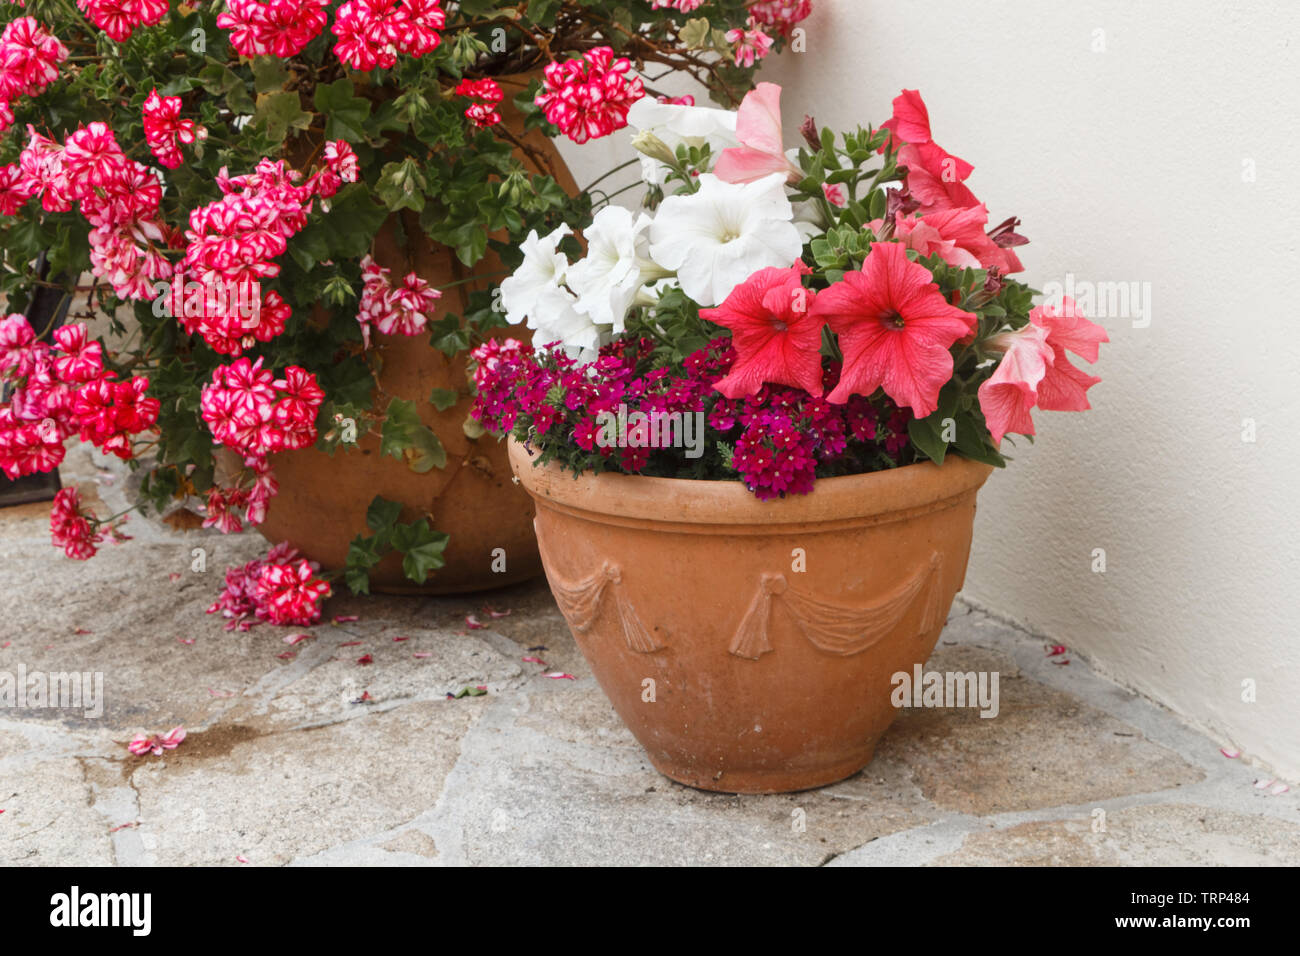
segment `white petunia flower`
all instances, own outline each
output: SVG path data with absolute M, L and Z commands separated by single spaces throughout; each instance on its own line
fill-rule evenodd
M 574 308 L 577 299 L 567 288 L 553 286 L 542 290 L 528 318 L 528 327 L 534 330 L 533 340 L 539 347 L 558 341 L 570 356 L 581 361 L 589 361 L 597 348 L 608 340 L 608 334 L 594 324 L 589 316 L 581 314 Z
M 653 96 L 646 96 L 634 103 L 628 112 L 628 124 L 639 131 L 653 133 L 673 151 L 682 144 L 699 148 L 708 143 L 715 161 L 721 150 L 741 145 L 736 136 L 736 113 L 732 111 L 678 104 L 659 103 Z M 669 170 L 665 164 L 648 156 L 641 156 L 642 179 L 649 185 L 664 185 Z
M 671 196 L 662 203 L 650 230 L 650 254 L 659 265 L 677 272 L 684 293 L 701 306 L 710 307 L 720 304 L 736 286 L 764 267 L 788 268 L 801 254 L 803 241 L 792 220 L 793 208 L 785 193 L 785 175 L 776 173 L 747 184 L 728 184 L 709 173 L 700 176 L 698 192 Z
M 568 269 L 567 285 L 579 297 L 575 308 L 599 325 L 610 326 L 615 334 L 623 333 L 626 314 L 642 286 L 669 274 L 650 258 L 648 231 L 652 221 L 645 213 L 635 214 L 620 206 L 606 206 L 597 213 L 592 224 L 584 233 L 588 244 L 587 256 Z
M 500 287 L 502 304 L 505 308 L 507 322 L 518 324 L 531 316 L 542 296 L 550 290 L 559 290 L 564 282 L 569 263 L 566 256 L 556 249 L 561 240 L 573 232 L 568 225 L 562 225 L 546 236 L 540 238 L 535 230 L 531 231 L 520 247 L 525 259 L 512 275 L 503 280 Z

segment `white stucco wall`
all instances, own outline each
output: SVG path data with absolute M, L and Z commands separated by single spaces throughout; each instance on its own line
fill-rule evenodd
M 976 166 L 968 184 L 990 208 L 992 222 L 1017 214 L 1032 244 L 1020 250 L 1030 284 L 1135 282 L 1150 293 L 1149 312 L 1102 318 L 1112 342 L 1103 348 L 1090 413 L 1039 413 L 1037 443 L 1011 451 L 1016 460 L 984 487 L 965 594 L 972 600 L 1083 655 L 1111 677 L 1163 703 L 1195 725 L 1295 782 L 1300 779 L 1300 526 L 1300 295 L 1300 42 L 1300 5 L 1289 0 L 1228 4 L 1215 0 L 1091 0 L 1084 4 L 1031 0 L 930 0 L 922 5 L 818 0 L 807 27 L 807 52 L 771 60 L 763 77 L 783 85 L 788 146 L 805 112 L 832 128 L 885 120 L 900 88 L 918 88 L 929 105 L 935 141 Z M 569 151 L 581 183 L 624 149 L 625 140 Z M 1243 441 L 1243 419 L 1255 421 L 1256 441 Z M 1256 702 L 1242 701 L 1245 680 L 1255 681 Z M 1105 550 L 1106 572 L 1092 570 L 1097 548 Z

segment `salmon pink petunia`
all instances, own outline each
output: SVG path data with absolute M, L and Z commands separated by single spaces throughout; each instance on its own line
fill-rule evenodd
M 774 173 L 781 173 L 792 181 L 798 181 L 803 175 L 785 156 L 780 105 L 781 86 L 763 81 L 746 95 L 737 113 L 736 136 L 742 145 L 723 150 L 713 171 L 721 180 L 731 183 L 750 183 Z
M 971 164 L 946 152 L 932 140 L 928 110 L 917 90 L 905 90 L 893 100 L 894 114 L 882 127 L 890 132 L 890 140 L 885 145 L 898 150 L 897 163 L 907 169 L 905 184 L 914 199 L 920 203 L 922 213 L 943 209 L 966 208 L 977 205 L 979 201 L 964 183 L 974 169 Z
M 731 330 L 737 357 L 728 375 L 715 384 L 715 388 L 725 396 L 734 399 L 757 393 L 765 382 L 799 387 L 816 396 L 821 396 L 823 375 L 820 350 L 824 320 L 811 314 L 815 294 L 803 286 L 801 277 L 812 272 L 801 260 L 789 269 L 763 268 L 734 289 L 719 308 L 701 310 L 701 317 Z
M 910 260 L 902 243 L 873 243 L 862 269 L 846 273 L 842 280 L 819 294 L 811 312 L 816 318 L 825 320 L 837 335 L 845 362 L 839 383 L 828 397 L 831 403 L 843 404 L 853 395 L 870 396 L 879 387 L 900 406 L 910 407 L 918 419 L 936 410 L 939 390 L 952 377 L 953 363 L 950 347 L 973 330 L 977 317 L 947 303 L 926 268 Z
M 995 444 L 999 443 L 1008 431 L 1031 436 L 1035 431 L 1030 411 L 1038 403 L 1038 389 L 1055 358 L 1045 330 L 1032 323 L 1017 331 L 994 337 L 987 343 L 990 349 L 1004 351 L 1003 357 L 991 376 L 981 384 L 978 393 L 980 405 Z
M 896 215 L 894 235 L 924 257 L 937 253 L 946 263 L 960 268 L 995 269 L 1002 275 L 1023 271 L 1023 265 L 1014 251 L 999 245 L 986 231 L 988 210 L 986 206 L 982 203 L 966 208 L 935 209 L 922 217 Z

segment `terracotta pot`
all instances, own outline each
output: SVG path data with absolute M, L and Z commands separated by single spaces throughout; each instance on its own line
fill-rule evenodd
M 965 575 L 977 493 L 992 467 L 951 456 L 941 468 L 929 463 L 866 475 L 821 479 L 810 495 L 761 503 L 738 482 L 677 480 L 608 474 L 574 477 L 553 465 L 534 467 L 524 446 L 510 442 L 510 464 L 537 504 L 536 531 L 551 590 L 597 680 L 658 770 L 678 782 L 706 790 L 747 793 L 783 792 L 822 786 L 850 776 L 870 762 L 877 741 L 895 718 L 891 676 L 928 660 Z
M 402 522 L 429 516 L 433 527 L 450 535 L 443 566 L 425 585 L 416 585 L 402 574 L 400 555 L 391 554 L 371 572 L 372 590 L 394 593 L 458 593 L 498 587 L 535 577 L 542 572 L 531 524 L 531 506 L 524 491 L 513 484 L 504 446 L 494 438 L 468 439 L 462 428 L 469 412 L 469 397 L 441 413 L 428 400 L 434 388 L 467 390 L 466 353 L 451 359 L 430 345 L 426 334 L 411 337 L 376 335 L 372 340 L 382 362 L 376 405 L 382 409 L 390 396 L 416 401 L 423 421 L 439 437 L 447 452 L 447 466 L 422 475 L 412 472 L 403 461 L 379 454 L 379 435 L 364 435 L 354 447 L 341 446 L 332 456 L 313 448 L 275 455 L 271 460 L 280 488 L 259 531 L 271 542 L 287 541 L 328 570 L 343 568 L 351 539 L 366 533 L 365 511 L 376 494 L 403 504 Z M 420 231 L 414 215 L 403 220 L 411 246 L 400 250 L 390 220 L 375 239 L 375 259 L 399 276 L 412 269 L 436 286 L 483 276 L 445 291 L 435 322 L 449 311 L 464 315 L 468 292 L 499 280 L 503 266 L 491 252 L 471 271 L 460 264 L 451 249 L 431 243 Z M 507 95 L 499 108 L 505 125 L 528 148 L 515 151 L 531 172 L 549 173 L 572 195 L 578 188 L 551 141 L 538 131 L 525 132 L 511 99 L 528 77 L 499 77 Z M 527 338 L 527 330 L 513 327 L 497 334 Z M 499 550 L 504 551 L 505 571 L 500 571 Z

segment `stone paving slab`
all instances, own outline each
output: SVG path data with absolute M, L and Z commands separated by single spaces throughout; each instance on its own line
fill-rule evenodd
M 131 540 L 84 564 L 68 561 L 48 544 L 46 505 L 0 510 L 0 670 L 100 672 L 106 685 L 102 715 L 37 708 L 0 710 L 0 865 L 134 865 L 171 864 L 255 865 L 746 864 L 841 865 L 1288 864 L 1300 863 L 1300 807 L 1294 791 L 1275 795 L 1252 784 L 1270 775 L 1244 757 L 1233 761 L 1167 711 L 1095 675 L 1078 656 L 1047 657 L 1042 642 L 959 603 L 927 670 L 997 671 L 1001 676 L 999 717 L 985 720 L 969 709 L 904 710 L 862 774 L 816 792 L 762 797 L 706 794 L 658 776 L 596 685 L 542 581 L 468 598 L 333 597 L 325 612 L 359 620 L 306 628 L 226 632 L 217 617 L 205 615 L 226 564 L 247 561 L 265 548 L 255 535 L 230 538 L 134 519 Z M 66 469 L 113 509 L 124 501 L 123 482 L 82 457 Z M 124 745 L 138 731 L 163 731 L 184 724 L 188 740 L 163 756 L 131 757 Z M 548 678 L 524 656 L 539 656 L 574 680 Z M 314 637 L 290 649 L 282 637 L 300 630 Z M 447 699 L 465 687 L 487 687 L 482 696 Z M 192 570 L 195 548 L 204 548 L 206 571 Z M 467 627 L 472 612 L 488 627 Z

